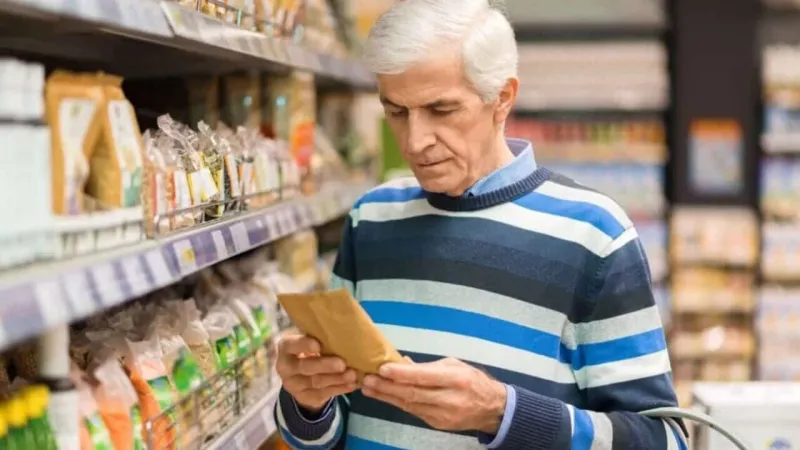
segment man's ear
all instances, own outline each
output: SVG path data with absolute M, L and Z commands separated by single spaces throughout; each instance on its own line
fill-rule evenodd
M 496 123 L 504 123 L 510 114 L 518 94 L 519 84 L 518 78 L 514 77 L 508 79 L 506 83 L 500 92 L 496 101 L 496 105 L 494 119 Z

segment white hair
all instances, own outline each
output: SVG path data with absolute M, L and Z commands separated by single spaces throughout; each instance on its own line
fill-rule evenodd
M 376 74 L 393 75 L 403 73 L 413 65 L 425 62 L 447 51 L 460 52 L 465 77 L 486 103 L 494 101 L 509 79 L 517 76 L 518 53 L 513 29 L 502 12 L 487 0 L 400 0 L 379 18 L 371 30 L 364 49 L 364 59 L 368 69 Z

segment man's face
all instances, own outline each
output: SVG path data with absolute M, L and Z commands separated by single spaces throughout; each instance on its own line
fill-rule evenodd
M 476 92 L 466 81 L 458 57 L 440 59 L 413 67 L 400 75 L 378 75 L 379 87 L 388 122 L 401 147 L 402 153 L 420 184 L 425 190 L 455 196 L 461 195 L 484 174 L 492 170 L 491 151 L 498 135 L 498 124 L 495 119 L 495 104 L 485 104 Z

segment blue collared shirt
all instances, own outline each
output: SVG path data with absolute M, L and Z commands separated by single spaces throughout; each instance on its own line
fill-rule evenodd
M 525 140 L 519 139 L 507 138 L 506 141 L 515 158 L 502 167 L 482 178 L 466 191 L 464 195 L 473 196 L 489 193 L 521 181 L 528 176 L 537 168 L 531 143 Z M 506 385 L 507 396 L 504 416 L 497 434 L 493 439 L 489 436 L 482 437 L 481 441 L 490 449 L 498 448 L 503 442 L 510 428 L 516 405 L 516 392 L 513 387 Z M 486 442 L 489 438 L 492 441 Z
M 530 142 L 521 139 L 507 138 L 506 141 L 515 158 L 502 167 L 494 171 L 478 181 L 466 191 L 464 195 L 473 196 L 489 193 L 513 184 L 518 182 L 530 175 L 533 170 L 537 167 L 535 160 L 532 146 Z

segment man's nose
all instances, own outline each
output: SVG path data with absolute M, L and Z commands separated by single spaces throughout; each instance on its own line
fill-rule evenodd
M 426 117 L 419 111 L 410 111 L 408 119 L 409 132 L 408 133 L 408 150 L 412 153 L 419 153 L 435 143 L 435 139 L 432 128 Z

